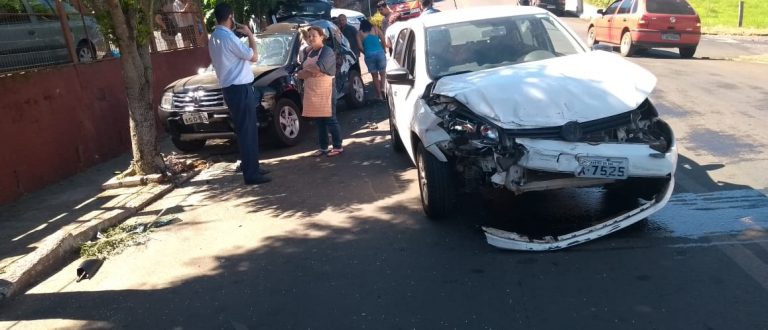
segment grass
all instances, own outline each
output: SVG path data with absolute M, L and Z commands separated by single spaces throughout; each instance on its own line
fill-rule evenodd
M 768 1 L 764 0 L 744 0 L 744 14 L 742 28 L 738 27 L 738 0 L 687 0 L 698 13 L 702 21 L 702 29 L 704 33 L 709 34 L 754 35 L 768 35 Z M 605 8 L 614 0 L 586 0 L 591 4 L 599 8 Z

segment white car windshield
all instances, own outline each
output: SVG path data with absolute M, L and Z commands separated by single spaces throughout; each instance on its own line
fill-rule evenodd
M 561 24 L 545 14 L 495 18 L 430 27 L 426 29 L 426 47 L 428 72 L 433 79 L 442 76 L 534 61 L 584 52 L 585 50 L 579 43 Z

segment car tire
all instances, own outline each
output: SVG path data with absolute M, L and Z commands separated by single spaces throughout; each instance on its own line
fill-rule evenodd
M 182 140 L 178 137 L 172 137 L 172 142 L 175 147 L 181 151 L 187 153 L 195 152 L 201 150 L 206 144 L 206 140 L 198 140 L 186 141 Z
M 590 48 L 599 43 L 600 42 L 596 41 L 596 35 L 595 28 L 594 26 L 590 26 L 588 30 L 587 42 L 587 46 L 590 47 Z
M 693 47 L 680 47 L 679 50 L 680 57 L 685 59 L 689 59 L 693 57 L 697 49 L 696 45 Z
M 282 146 L 293 146 L 297 144 L 301 135 L 303 123 L 302 124 L 301 112 L 295 102 L 287 98 L 282 98 L 277 102 L 272 110 L 273 111 L 272 118 L 273 116 L 272 128 L 278 144 Z
M 397 153 L 403 153 L 405 150 L 402 140 L 400 137 L 398 132 L 392 119 L 392 114 L 390 111 L 389 122 L 389 128 L 392 144 L 393 151 Z
M 364 83 L 359 72 L 355 70 L 351 70 L 349 73 L 348 82 L 348 90 L 345 96 L 346 98 L 345 100 L 350 108 L 358 108 L 363 106 L 365 98 Z
M 452 209 L 454 201 L 455 191 L 449 163 L 440 161 L 425 148 L 420 142 L 416 151 L 416 157 L 418 180 L 422 206 L 428 218 L 437 220 L 446 217 Z
M 86 40 L 81 40 L 78 44 L 76 48 L 76 54 L 79 63 L 87 63 L 96 60 L 96 51 L 94 45 L 90 41 Z
M 620 54 L 625 57 L 629 57 L 633 55 L 635 52 L 635 47 L 632 38 L 631 33 L 627 31 L 622 34 L 622 36 L 620 46 Z

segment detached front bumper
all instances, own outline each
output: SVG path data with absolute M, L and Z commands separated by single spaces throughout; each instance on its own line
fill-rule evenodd
M 530 251 L 538 251 L 557 250 L 588 242 L 627 227 L 649 216 L 664 207 L 670 198 L 674 187 L 674 177 L 672 177 L 667 185 L 657 194 L 655 199 L 621 215 L 608 219 L 596 225 L 574 232 L 557 236 L 549 236 L 542 239 L 535 239 L 516 233 L 489 227 L 483 227 L 487 241 L 491 245 L 504 249 Z

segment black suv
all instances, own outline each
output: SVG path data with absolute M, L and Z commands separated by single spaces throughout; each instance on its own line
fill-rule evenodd
M 291 146 L 297 144 L 305 126 L 301 115 L 302 111 L 301 84 L 294 76 L 298 63 L 298 55 L 301 45 L 299 28 L 304 25 L 288 23 L 277 23 L 269 26 L 264 33 L 257 34 L 259 60 L 251 66 L 255 79 L 252 85 L 264 95 L 258 107 L 260 128 L 268 128 L 281 146 Z M 196 151 L 204 147 L 207 139 L 235 139 L 233 125 L 216 76 L 211 65 L 205 71 L 193 76 L 180 79 L 166 87 L 158 112 L 166 131 L 171 135 L 173 144 L 179 149 L 186 152 Z M 349 44 L 335 25 L 326 20 L 317 20 L 308 24 L 322 28 L 334 38 L 328 38 L 327 44 L 335 50 L 337 58 L 336 89 L 338 98 L 344 98 L 348 107 L 360 107 L 364 100 L 364 88 L 358 61 L 350 49 Z

